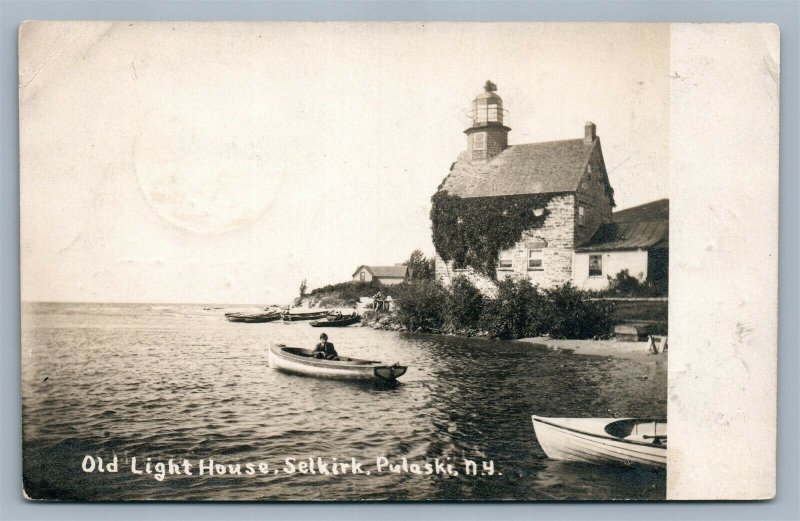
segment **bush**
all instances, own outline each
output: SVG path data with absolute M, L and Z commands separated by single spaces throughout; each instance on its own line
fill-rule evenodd
M 465 277 L 459 276 L 454 279 L 445 296 L 445 321 L 449 329 L 456 331 L 470 330 L 474 330 L 478 328 L 484 305 L 484 297 L 476 287 Z
M 640 291 L 642 284 L 638 278 L 630 275 L 628 268 L 621 271 L 613 278 L 609 275 L 607 277 L 609 281 L 609 285 L 608 289 L 609 293 L 620 294 L 632 294 Z
M 668 281 L 664 279 L 654 281 L 650 280 L 641 281 L 639 278 L 630 275 L 629 270 L 625 269 L 616 274 L 615 277 L 607 276 L 609 283 L 607 288 L 599 291 L 593 292 L 593 296 L 602 297 L 654 297 L 667 296 L 668 292 Z
M 544 299 L 546 300 L 545 313 L 543 320 L 551 337 L 556 338 L 583 339 L 597 337 L 603 338 L 608 336 L 612 330 L 613 322 L 611 316 L 613 305 L 605 302 L 588 300 L 587 293 L 579 290 L 569 282 L 555 288 L 544 290 Z
M 486 332 L 491 338 L 514 339 L 548 334 L 554 338 L 583 339 L 597 337 L 603 338 L 609 336 L 613 324 L 611 316 L 615 305 L 606 302 L 589 300 L 589 294 L 568 283 L 558 287 L 541 291 L 527 279 L 506 279 L 498 282 L 497 298 L 487 299 L 466 278 L 457 277 L 448 290 L 435 282 L 421 281 L 399 284 L 389 288 L 397 306 L 397 321 L 409 331 L 440 332 L 446 329 L 455 332 L 473 331 L 477 328 Z
M 491 338 L 498 338 L 511 339 L 542 334 L 546 325 L 541 320 L 543 315 L 542 310 L 546 304 L 537 287 L 532 285 L 528 279 L 506 279 L 498 282 L 498 292 L 496 298 L 488 301 L 484 306 L 481 318 L 481 328 L 487 332 Z
M 446 296 L 446 292 L 442 286 L 434 282 L 420 281 L 415 283 L 405 283 L 392 286 L 392 293 L 397 309 L 397 318 L 400 324 L 409 331 L 430 332 L 436 332 L 442 329 L 444 322 L 443 306 Z
M 484 303 L 480 321 L 481 327 L 492 338 L 514 339 L 548 334 L 554 338 L 583 339 L 597 337 L 606 337 L 611 333 L 613 304 L 588 300 L 589 294 L 579 290 L 570 283 L 551 289 L 541 291 L 526 279 L 517 280 L 507 279 L 499 282 L 497 298 L 489 300 Z

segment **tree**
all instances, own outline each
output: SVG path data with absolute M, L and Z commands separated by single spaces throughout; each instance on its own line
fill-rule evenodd
M 299 295 L 301 299 L 305 297 L 307 294 L 307 280 L 304 278 L 300 284 Z
M 434 280 L 434 258 L 430 259 L 426 258 L 422 251 L 416 248 L 411 254 L 408 260 L 403 264 L 408 266 L 411 273 L 411 278 L 415 280 Z

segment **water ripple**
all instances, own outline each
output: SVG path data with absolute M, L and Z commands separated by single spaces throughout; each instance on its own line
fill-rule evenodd
M 664 472 L 568 465 L 546 459 L 536 441 L 529 421 L 532 413 L 553 416 L 666 416 L 666 364 L 660 360 L 646 363 L 571 355 L 523 344 L 427 335 L 400 334 L 353 327 L 329 332 L 340 353 L 362 358 L 399 361 L 411 367 L 398 386 L 390 388 L 285 375 L 266 366 L 266 344 L 271 341 L 313 346 L 318 332 L 304 323 L 243 325 L 225 322 L 218 311 L 190 305 L 25 304 L 23 311 L 23 394 L 24 482 L 29 494 L 67 499 L 310 500 L 577 499 L 664 498 Z M 420 462 L 436 459 L 492 459 L 503 476 L 448 477 L 390 473 L 335 476 L 288 474 L 166 476 L 163 481 L 125 471 L 101 474 L 81 472 L 83 456 L 118 457 L 121 468 L 133 460 L 213 460 L 227 464 L 268 462 L 272 468 L 281 469 L 285 458 L 354 458 L 374 464 L 376 456 Z

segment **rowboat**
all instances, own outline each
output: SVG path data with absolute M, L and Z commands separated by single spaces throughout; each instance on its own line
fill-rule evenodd
M 355 314 L 354 315 L 344 316 L 337 316 L 333 315 L 327 317 L 327 320 L 314 321 L 309 324 L 313 327 L 343 327 L 357 323 L 362 319 L 359 315 Z
M 324 318 L 328 315 L 328 312 L 310 312 L 308 313 L 284 313 L 282 317 L 284 321 L 288 322 L 295 321 L 314 320 L 318 320 Z
M 257 323 L 274 321 L 281 318 L 281 314 L 276 312 L 262 313 L 251 314 L 243 313 L 233 312 L 231 313 L 225 313 L 225 316 L 228 321 L 234 322 Z
M 638 464 L 666 468 L 667 438 L 667 424 L 665 420 L 626 418 L 550 418 L 533 415 L 532 420 L 537 440 L 548 457 L 553 459 L 594 463 L 611 463 Z
M 343 357 L 338 360 L 317 359 L 313 357 L 313 350 L 294 347 L 288 347 L 283 344 L 270 344 L 268 353 L 270 367 L 291 373 L 309 376 L 357 380 L 392 381 L 406 373 L 408 367 L 397 364 L 388 365 L 382 362 Z

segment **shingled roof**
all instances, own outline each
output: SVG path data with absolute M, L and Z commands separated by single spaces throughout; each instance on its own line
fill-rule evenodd
M 612 251 L 645 249 L 668 248 L 669 223 L 665 219 L 656 221 L 648 221 L 613 223 L 602 224 L 589 241 L 575 251 Z
M 360 265 L 355 271 L 352 276 L 354 276 L 363 268 L 369 271 L 373 277 L 384 278 L 405 278 L 408 272 L 408 266 L 404 265 L 398 266 L 376 266 Z
M 622 210 L 615 211 L 612 216 L 613 222 L 628 222 L 637 221 L 660 220 L 669 220 L 669 199 L 661 199 Z
M 588 144 L 582 139 L 527 144 L 510 146 L 487 163 L 470 162 L 468 152 L 463 152 L 451 168 L 451 172 L 445 179 L 439 189 L 463 198 L 488 197 L 527 194 L 571 192 L 577 191 L 582 175 L 595 146 L 599 146 L 599 140 L 595 139 Z

